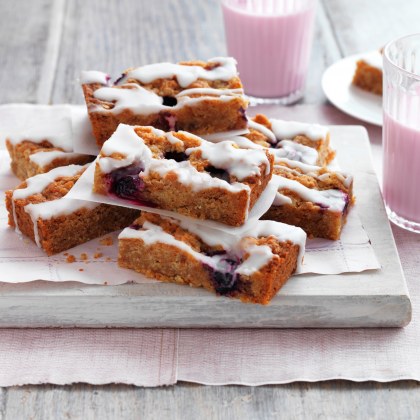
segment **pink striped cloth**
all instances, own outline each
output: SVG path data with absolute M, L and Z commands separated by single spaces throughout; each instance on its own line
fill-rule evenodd
M 121 329 L 44 329 L 0 329 L 0 386 L 49 383 L 60 384 L 83 382 L 94 384 L 121 383 L 149 386 L 169 385 L 181 380 L 206 384 L 232 384 L 255 385 L 299 381 L 316 381 L 339 378 L 360 381 L 370 380 L 389 381 L 404 379 L 420 380 L 420 354 L 418 350 L 420 339 L 420 283 L 417 278 L 420 268 L 420 236 L 394 227 L 394 233 L 409 286 L 414 310 L 412 322 L 404 329 L 288 330 L 268 330 L 246 329 L 231 330 Z
M 227 330 L 123 329 L 45 329 L 0 329 L 0 386 L 49 383 L 62 384 L 81 382 L 94 384 L 121 383 L 143 386 L 170 385 L 182 380 L 206 384 L 235 384 L 254 385 L 291 382 L 300 380 L 313 381 L 336 379 L 390 381 L 402 379 L 420 380 L 420 353 L 417 346 L 420 341 L 420 283 L 417 276 L 420 271 L 420 236 L 394 227 L 393 231 L 412 298 L 413 310 L 413 321 L 404 329 L 288 330 L 265 330 L 249 329 Z M 286 109 L 282 115 L 286 119 L 298 119 L 339 124 L 356 124 L 355 120 L 344 116 L 330 107 L 315 107 L 304 106 Z M 369 127 L 374 154 L 378 151 L 380 143 L 380 128 Z

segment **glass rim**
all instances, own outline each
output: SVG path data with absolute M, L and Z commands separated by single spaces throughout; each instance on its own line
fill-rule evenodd
M 401 41 L 410 38 L 418 37 L 420 42 L 420 32 L 412 34 L 410 34 L 406 35 L 390 41 L 386 44 L 383 50 L 383 55 L 387 62 L 392 66 L 402 72 L 403 72 L 413 78 L 420 80 L 420 74 L 417 74 L 405 69 L 402 67 L 398 65 L 392 60 L 391 59 L 389 55 L 389 50 L 392 45 L 399 41 Z

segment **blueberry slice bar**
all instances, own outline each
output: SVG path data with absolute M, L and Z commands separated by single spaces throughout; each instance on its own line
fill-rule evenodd
M 282 157 L 286 157 L 283 152 L 276 152 L 286 146 L 292 153 L 287 158 L 294 160 L 299 160 L 305 163 L 321 166 L 327 165 L 333 159 L 335 155 L 334 151 L 330 149 L 330 135 L 328 127 L 317 124 L 312 124 L 293 121 L 286 121 L 278 119 L 270 119 L 262 114 L 258 114 L 249 120 L 248 125 L 250 133 L 245 136 L 253 142 L 262 146 L 270 148 L 275 154 L 279 153 L 283 153 Z M 302 154 L 306 156 L 306 161 L 301 159 Z M 293 151 L 295 151 L 295 157 L 293 157 Z
M 278 192 L 272 206 L 262 218 L 273 220 L 301 227 L 310 237 L 317 237 L 335 240 L 339 239 L 349 211 L 355 200 L 353 193 L 353 176 L 344 173 L 329 170 L 324 167 L 313 166 L 283 158 L 276 161 L 274 168 L 274 173 L 277 177 L 279 184 Z
M 131 203 L 173 211 L 194 218 L 212 220 L 234 226 L 241 226 L 247 219 L 248 213 L 267 185 L 272 175 L 273 156 L 266 150 L 255 150 L 241 149 L 232 141 L 211 143 L 187 132 L 164 132 L 153 127 L 132 126 L 121 124 L 117 130 L 103 146 L 96 163 L 94 185 L 94 192 L 101 194 L 119 198 Z
M 252 230 L 238 237 L 195 224 L 144 212 L 130 227 L 123 230 L 119 237 L 119 253 L 118 262 L 121 267 L 131 269 L 157 280 L 204 288 L 217 294 L 239 299 L 244 302 L 264 304 L 268 304 L 287 280 L 301 264 L 305 247 L 306 235 L 301 229 L 271 221 L 259 221 Z
M 218 133 L 247 128 L 247 120 L 245 113 L 248 103 L 243 94 L 242 84 L 238 76 L 235 59 L 229 57 L 219 57 L 206 61 L 191 61 L 177 63 L 159 63 L 128 69 L 113 84 L 109 75 L 96 71 L 82 72 L 81 81 L 83 90 L 94 135 L 99 147 L 111 136 L 120 123 L 131 125 L 145 125 L 168 131 L 184 130 L 200 135 Z
M 58 253 L 95 238 L 130 225 L 139 214 L 137 210 L 67 198 L 66 195 L 85 170 L 87 166 L 70 165 L 53 169 L 47 173 L 37 175 L 28 179 L 13 190 L 6 191 L 6 203 L 9 225 L 15 228 L 16 232 L 27 236 L 49 255 Z

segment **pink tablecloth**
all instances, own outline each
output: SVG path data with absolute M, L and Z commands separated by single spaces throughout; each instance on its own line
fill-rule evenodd
M 413 309 L 413 321 L 404 329 L 296 330 L 182 330 L 157 329 L 153 330 L 84 330 L 80 329 L 62 330 L 0 330 L 0 386 L 47 383 L 64 384 L 76 382 L 85 382 L 93 384 L 124 383 L 145 386 L 153 386 L 173 384 L 180 380 L 209 384 L 237 384 L 254 385 L 272 383 L 285 383 L 299 380 L 314 381 L 339 378 L 360 381 L 368 380 L 387 381 L 406 379 L 420 380 L 420 353 L 417 346 L 420 341 L 420 279 L 420 236 L 394 227 L 393 230 L 412 299 Z M 337 124 L 359 124 L 330 107 L 301 106 L 285 109 L 282 113 L 285 119 L 296 119 Z M 380 152 L 380 128 L 368 127 L 373 145 L 374 159 Z M 380 171 L 380 160 L 376 159 L 376 166 Z

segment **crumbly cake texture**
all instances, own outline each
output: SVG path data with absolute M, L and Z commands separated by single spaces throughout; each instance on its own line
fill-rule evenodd
M 323 166 L 328 164 L 334 157 L 335 153 L 330 147 L 330 135 L 328 127 L 317 124 L 312 124 L 293 121 L 287 121 L 276 119 L 270 119 L 262 114 L 258 114 L 249 120 L 248 125 L 250 133 L 245 136 L 254 143 L 270 149 L 275 156 L 282 158 L 286 157 L 292 160 L 296 160 L 308 164 Z
M 94 160 L 93 156 L 66 151 L 59 147 L 55 147 L 51 142 L 46 139 L 41 141 L 36 142 L 29 140 L 25 140 L 15 143 L 9 139 L 6 139 L 6 144 L 11 160 L 11 168 L 13 172 L 20 180 L 24 180 L 35 175 L 48 172 L 52 169 L 57 167 L 70 165 L 72 164 L 83 165 Z
M 279 189 L 273 204 L 262 219 L 274 220 L 301 227 L 310 237 L 317 237 L 335 240 L 339 239 L 350 208 L 355 200 L 353 193 L 353 180 L 352 176 L 339 172 L 330 171 L 324 167 L 317 167 L 286 159 L 276 162 L 273 173 L 279 177 Z
M 383 73 L 382 68 L 372 64 L 368 61 L 362 59 L 356 62 L 356 70 L 352 81 L 354 85 L 364 90 L 378 95 L 382 95 L 383 89 Z
M 128 202 L 172 211 L 195 218 L 212 220 L 233 226 L 239 226 L 245 223 L 249 212 L 271 179 L 272 174 L 273 156 L 266 150 L 255 150 L 241 149 L 232 141 L 211 143 L 184 131 L 166 133 L 152 127 L 136 127 L 120 124 L 117 130 L 103 146 L 96 163 L 94 183 L 94 192 L 104 195 L 118 197 Z
M 159 63 L 126 70 L 112 85 L 109 75 L 95 71 L 83 72 L 81 78 L 82 86 L 94 135 L 99 147 L 113 134 L 119 124 L 151 126 L 166 131 L 184 130 L 200 135 L 243 129 L 248 125 L 245 113 L 248 103 L 243 94 L 242 84 L 238 76 L 235 59 L 228 57 L 213 58 L 207 62 L 199 61 L 181 62 L 177 64 Z
M 15 228 L 17 232 L 26 235 L 49 255 L 55 254 L 68 249 L 115 230 L 121 229 L 129 225 L 140 214 L 137 210 L 65 198 L 68 192 L 86 168 L 79 165 L 68 165 L 70 166 L 56 168 L 45 174 L 37 175 L 28 179 L 13 190 L 6 191 L 6 203 L 9 225 Z
M 143 213 L 131 226 L 123 230 L 119 237 L 119 252 L 118 263 L 122 267 L 131 269 L 157 280 L 204 288 L 215 293 L 239 299 L 244 302 L 268 304 L 282 286 L 301 263 L 305 246 L 306 236 L 302 229 L 270 221 L 258 221 L 252 234 L 246 234 L 242 237 L 233 236 L 197 225 L 183 222 L 170 218 L 164 218 L 155 214 Z

